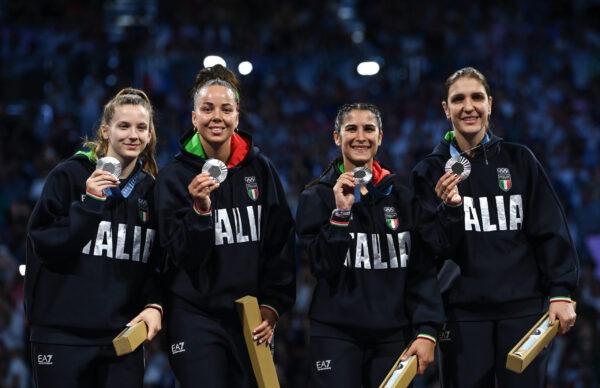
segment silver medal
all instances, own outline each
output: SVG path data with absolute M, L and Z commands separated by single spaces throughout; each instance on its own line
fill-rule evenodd
M 108 172 L 116 178 L 118 179 L 121 174 L 122 169 L 119 160 L 113 157 L 107 156 L 108 157 L 103 157 L 98 160 L 96 164 L 96 168 L 104 171 Z
M 463 180 L 467 178 L 470 174 L 471 170 L 471 165 L 468 159 L 459 155 L 452 157 L 446 162 L 445 167 L 445 172 L 451 171 L 456 174 L 460 176 Z
M 359 185 L 364 185 L 368 184 L 371 180 L 373 175 L 371 170 L 369 168 L 365 167 L 357 167 L 351 171 L 354 173 L 354 177 Z
M 215 182 L 220 184 L 225 180 L 227 176 L 228 170 L 225 164 L 220 159 L 210 158 L 212 159 L 207 159 L 205 163 L 202 168 L 202 172 L 206 172 L 212 177 Z

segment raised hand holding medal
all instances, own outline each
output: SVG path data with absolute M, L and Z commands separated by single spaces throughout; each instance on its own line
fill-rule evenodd
M 449 206 L 459 206 L 462 202 L 462 198 L 458 190 L 458 183 L 463 180 L 467 179 L 471 171 L 471 165 L 468 159 L 460 155 L 456 155 L 448 159 L 444 167 L 445 173 L 437 182 L 435 189 L 437 196 Z
M 112 175 L 118 180 L 122 170 L 121 164 L 118 159 L 113 157 L 107 156 L 99 159 L 96 164 L 96 168 L 100 170 L 108 172 Z
M 226 165 L 220 159 L 210 158 L 212 159 L 207 159 L 205 163 L 202 168 L 202 172 L 207 172 L 216 183 L 219 184 L 223 182 L 226 179 L 228 171 Z
M 352 171 L 354 174 L 354 178 L 357 184 L 354 190 L 355 198 L 356 203 L 360 202 L 361 194 L 361 187 L 368 185 L 371 182 L 373 175 L 372 171 L 367 167 L 361 166 L 353 169 Z
M 202 167 L 201 173 L 195 176 L 188 186 L 188 191 L 194 202 L 194 207 L 197 212 L 202 213 L 210 212 L 211 204 L 210 193 L 219 187 L 222 182 L 226 179 L 228 170 L 225 164 L 220 159 L 210 158 L 212 159 L 207 159 Z
M 465 180 L 470 175 L 471 169 L 471 165 L 468 159 L 460 155 L 457 155 L 452 157 L 446 162 L 445 167 L 445 171 L 448 172 L 450 171 L 457 175 L 461 176 L 461 180 Z
M 354 178 L 359 185 L 363 186 L 368 184 L 371 180 L 373 175 L 371 170 L 367 167 L 357 167 L 352 170 L 354 174 Z
M 118 159 L 111 157 L 102 157 L 96 163 L 96 168 L 86 181 L 86 192 L 93 196 L 104 196 L 108 194 L 110 189 L 119 186 L 119 177 L 121 173 L 121 165 Z

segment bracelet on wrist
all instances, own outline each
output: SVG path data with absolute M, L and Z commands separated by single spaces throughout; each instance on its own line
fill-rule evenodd
M 351 215 L 351 210 L 345 210 L 337 209 L 337 208 L 333 210 L 331 214 L 331 217 L 334 217 L 342 219 L 349 219 Z

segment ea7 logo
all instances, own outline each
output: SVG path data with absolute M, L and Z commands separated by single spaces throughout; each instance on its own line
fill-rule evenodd
M 41 355 L 41 354 L 37 356 L 37 361 L 39 365 L 52 365 L 53 363 L 52 361 L 53 355 L 49 354 L 50 355 Z
M 171 345 L 171 351 L 173 355 L 178 353 L 185 352 L 184 343 L 185 342 L 180 342 Z
M 322 361 L 316 361 L 316 365 L 317 371 L 330 370 L 332 369 L 330 363 L 331 365 L 331 360 L 324 360 Z

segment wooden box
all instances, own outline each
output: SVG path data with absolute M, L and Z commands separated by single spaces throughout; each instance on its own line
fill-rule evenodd
M 558 333 L 560 324 L 558 320 L 552 325 L 549 324 L 549 315 L 547 311 L 528 332 L 524 335 L 507 355 L 506 368 L 517 373 L 522 373 L 535 358 L 551 341 Z M 575 308 L 575 301 L 573 305 Z
M 124 355 L 132 352 L 146 340 L 147 334 L 147 327 L 144 321 L 141 321 L 130 327 L 127 327 L 114 338 L 112 342 L 116 352 L 118 356 Z
M 253 338 L 252 332 L 262 321 L 262 319 L 257 299 L 253 296 L 246 296 L 236 300 L 236 304 L 243 328 L 243 332 L 246 344 L 249 354 L 253 370 L 257 383 L 260 388 L 279 388 L 279 384 L 272 354 L 269 347 L 266 343 L 258 344 Z
M 410 345 L 405 349 L 397 360 L 384 380 L 380 385 L 379 388 L 406 388 L 412 381 L 416 375 L 418 363 L 416 355 L 410 356 L 406 361 L 402 362 L 400 360 L 407 350 Z

